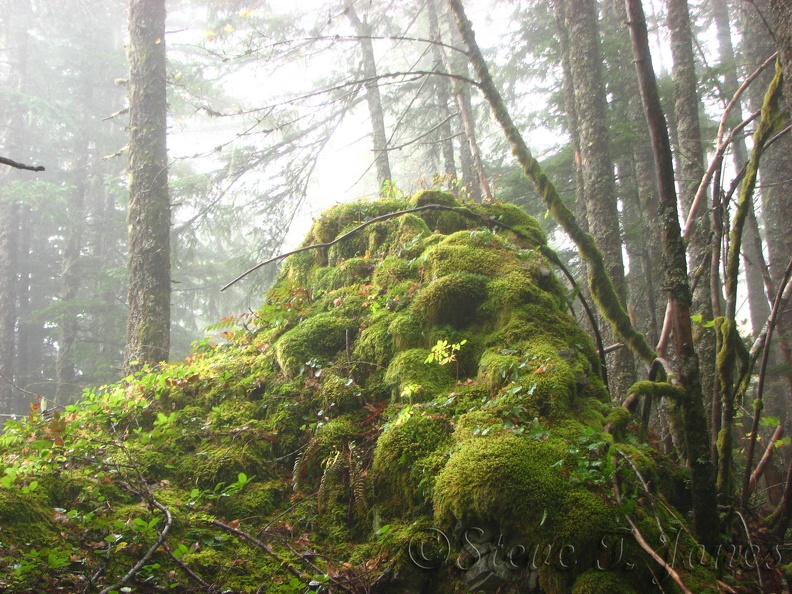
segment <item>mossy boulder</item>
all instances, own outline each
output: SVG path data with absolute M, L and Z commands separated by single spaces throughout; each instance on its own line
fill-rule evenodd
M 337 205 L 317 218 L 303 245 L 336 243 L 289 256 L 262 307 L 215 345 L 205 343 L 186 361 L 143 371 L 116 385 L 89 392 L 54 424 L 37 416 L 9 424 L 0 442 L 0 589 L 7 591 L 82 591 L 86 574 L 94 576 L 99 589 L 113 586 L 156 541 L 170 513 L 167 547 L 195 574 L 217 591 L 300 591 L 315 579 L 378 593 L 478 591 L 565 593 L 649 591 L 654 577 L 640 548 L 628 540 L 623 552 L 637 570 L 590 571 L 602 557 L 601 539 L 624 534 L 628 512 L 652 542 L 660 542 L 659 522 L 670 531 L 685 528 L 686 471 L 638 440 L 627 410 L 612 407 L 601 377 L 597 349 L 569 312 L 569 296 L 543 255 L 547 241 L 537 222 L 512 204 L 467 204 L 450 194 L 431 190 L 412 196 Z M 162 546 L 155 549 L 133 586 L 143 591 L 191 592 L 196 584 Z M 686 573 L 703 591 L 715 582 L 708 567 Z M 16 569 L 30 562 L 36 571 L 22 577 Z M 648 483 L 647 493 L 633 475 L 638 471 Z M 22 548 L 35 546 L 35 560 Z

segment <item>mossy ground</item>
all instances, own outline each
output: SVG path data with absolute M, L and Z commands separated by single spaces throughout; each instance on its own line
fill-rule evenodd
M 491 543 L 465 543 L 472 530 L 510 544 L 510 572 L 488 568 L 501 592 L 518 592 L 532 586 L 547 592 L 652 592 L 652 576 L 641 553 L 629 539 L 624 554 L 638 569 L 591 570 L 604 556 L 599 543 L 623 529 L 625 510 L 641 521 L 652 516 L 647 499 L 661 500 L 685 482 L 664 479 L 656 454 L 636 442 L 623 410 L 613 410 L 599 375 L 599 361 L 591 342 L 568 312 L 567 295 L 538 249 L 546 242 L 538 223 L 513 205 L 466 205 L 466 209 L 518 229 L 518 234 L 481 224 L 456 212 L 428 210 L 380 222 L 327 249 L 306 251 L 289 258 L 259 311 L 224 327 L 221 344 L 204 341 L 187 361 L 141 372 L 118 384 L 92 391 L 52 423 L 33 413 L 30 420 L 9 425 L 0 440 L 0 524 L 0 586 L 5 591 L 44 591 L 55 584 L 81 591 L 90 575 L 101 588 L 116 583 L 153 545 L 166 524 L 164 507 L 173 517 L 166 542 L 155 549 L 128 586 L 135 591 L 208 591 L 208 586 L 235 592 L 303 591 L 310 580 L 329 581 L 336 589 L 354 592 L 454 592 L 477 587 L 475 568 L 504 552 Z M 449 193 L 424 192 L 412 197 L 340 205 L 322 214 L 305 243 L 327 243 L 373 217 L 428 204 L 461 206 Z M 654 485 L 651 494 L 624 487 L 626 502 L 618 503 L 612 487 L 614 477 L 635 485 L 625 457 Z M 568 558 L 574 550 L 575 564 L 530 561 L 533 544 Z M 416 559 L 413 545 L 422 538 L 439 546 L 451 547 L 436 559 Z M 699 569 L 697 584 L 713 577 Z

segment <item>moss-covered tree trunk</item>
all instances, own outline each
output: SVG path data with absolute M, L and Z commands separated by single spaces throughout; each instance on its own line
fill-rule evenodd
M 168 191 L 168 169 L 166 145 L 166 89 L 165 0 L 131 0 L 129 7 L 129 58 L 130 66 L 129 87 L 130 121 L 129 159 L 130 191 L 128 214 L 128 266 L 129 278 L 128 297 L 129 307 L 125 367 L 130 370 L 146 363 L 156 363 L 168 359 L 170 335 L 170 301 L 171 285 L 170 262 L 170 207 Z
M 372 140 L 378 181 L 380 188 L 392 178 L 387 148 L 387 136 L 385 130 L 384 113 L 377 78 L 377 70 L 371 35 L 371 28 L 369 24 L 361 21 L 352 2 L 347 2 L 345 6 L 345 14 L 355 30 L 362 55 L 363 73 L 365 80 L 366 96 L 372 129 Z
M 668 292 L 676 367 L 679 381 L 685 390 L 685 398 L 674 403 L 683 421 L 687 461 L 691 474 L 692 502 L 696 534 L 706 546 L 717 542 L 719 529 L 713 466 L 711 456 L 709 434 L 704 410 L 697 355 L 694 347 L 690 315 L 691 295 L 687 272 L 686 252 L 679 225 L 672 155 L 667 129 L 661 106 L 649 48 L 647 27 L 641 0 L 626 0 L 634 58 L 647 120 L 651 134 L 658 180 L 660 204 L 659 214 L 662 227 L 665 281 Z
M 671 37 L 671 48 L 674 64 L 672 73 L 674 93 L 674 107 L 678 144 L 676 156 L 679 167 L 680 200 L 685 212 L 689 211 L 705 171 L 704 154 L 699 116 L 699 102 L 697 90 L 697 79 L 693 49 L 693 38 L 687 0 L 669 0 L 667 22 Z M 691 312 L 702 316 L 704 320 L 711 320 L 713 316 L 711 285 L 710 281 L 712 250 L 710 243 L 711 221 L 707 209 L 700 209 L 695 219 L 695 227 L 689 238 L 687 247 L 691 265 L 691 273 L 696 279 L 692 295 Z M 702 389 L 706 405 L 711 406 L 715 393 L 715 335 L 713 329 L 699 325 L 694 338 L 700 362 Z
M 607 271 L 622 304 L 626 303 L 626 287 L 622 254 L 622 246 L 614 178 L 614 171 L 610 153 L 605 90 L 602 77 L 602 66 L 597 18 L 597 3 L 593 0 L 556 0 L 556 11 L 564 14 L 562 27 L 573 42 L 565 44 L 569 52 L 568 60 L 573 86 L 579 145 L 587 226 L 604 258 Z M 622 398 L 636 379 L 631 351 L 623 348 L 614 354 L 609 366 L 610 387 L 615 396 Z M 609 343 L 617 342 L 616 333 L 603 323 L 604 340 Z
M 792 4 L 787 0 L 770 0 L 770 4 L 772 19 L 775 29 L 775 34 L 779 55 L 783 69 L 784 75 L 784 96 L 788 105 L 792 105 Z

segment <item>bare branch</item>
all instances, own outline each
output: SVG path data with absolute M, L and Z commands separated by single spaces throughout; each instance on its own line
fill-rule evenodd
M 0 157 L 0 163 L 17 169 L 33 171 L 37 172 L 46 170 L 44 166 L 32 166 L 23 164 L 4 157 Z

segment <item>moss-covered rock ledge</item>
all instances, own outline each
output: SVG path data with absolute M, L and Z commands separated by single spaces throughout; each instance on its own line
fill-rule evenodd
M 34 410 L 29 420 L 9 424 L 0 440 L 0 589 L 11 592 L 50 591 L 300 592 L 325 588 L 333 592 L 461 592 L 465 591 L 611 593 L 658 591 L 652 579 L 662 579 L 663 592 L 677 588 L 631 537 L 625 513 L 660 554 L 670 558 L 669 541 L 693 551 L 685 516 L 685 476 L 634 437 L 623 409 L 613 409 L 600 378 L 597 352 L 569 312 L 569 296 L 538 249 L 546 241 L 537 222 L 513 205 L 465 205 L 469 211 L 511 226 L 515 233 L 451 211 L 426 210 L 381 221 L 330 247 L 291 255 L 259 311 L 218 325 L 221 341 L 202 341 L 191 358 L 86 393 L 83 401 L 47 422 Z M 371 218 L 428 204 L 462 207 L 450 194 L 429 191 L 407 198 L 341 204 L 316 220 L 305 244 L 328 243 Z M 674 567 L 693 592 L 718 591 L 708 564 Z

